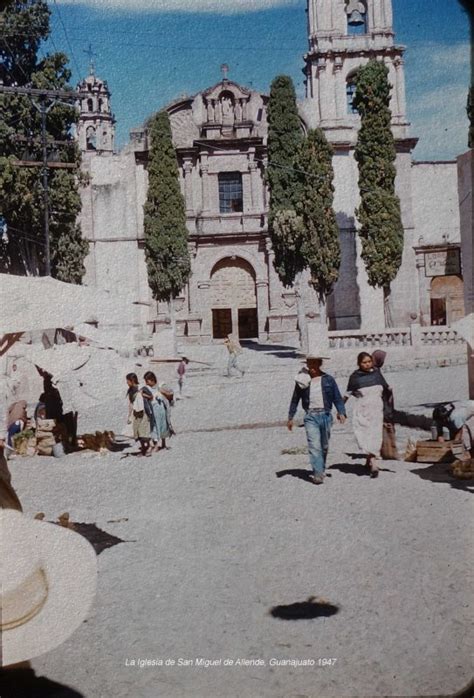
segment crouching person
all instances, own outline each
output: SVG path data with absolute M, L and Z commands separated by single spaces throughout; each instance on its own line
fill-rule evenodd
M 321 370 L 324 357 L 318 354 L 310 354 L 305 361 L 307 365 L 296 377 L 295 386 L 290 405 L 287 424 L 289 431 L 293 429 L 293 420 L 300 401 L 305 412 L 304 424 L 307 440 L 310 464 L 313 472 L 309 479 L 315 484 L 323 484 L 325 475 L 326 462 L 333 419 L 332 414 L 332 407 L 336 406 L 338 422 L 344 423 L 346 419 L 344 402 L 334 378 Z

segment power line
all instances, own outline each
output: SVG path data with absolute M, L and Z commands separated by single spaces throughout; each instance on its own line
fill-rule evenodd
M 81 74 L 81 70 L 78 63 L 76 58 L 67 32 L 66 27 L 59 9 L 58 5 L 57 0 L 53 0 L 55 5 L 58 17 L 63 28 L 66 40 L 67 43 L 71 52 L 71 55 L 76 67 L 79 77 Z

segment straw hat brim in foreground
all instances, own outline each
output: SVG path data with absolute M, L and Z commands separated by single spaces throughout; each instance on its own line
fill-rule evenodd
M 0 510 L 0 666 L 6 666 L 27 660 L 45 653 L 64 642 L 80 625 L 86 618 L 95 595 L 97 578 L 97 563 L 95 551 L 85 538 L 71 530 L 48 522 L 33 520 L 18 512 L 11 510 Z

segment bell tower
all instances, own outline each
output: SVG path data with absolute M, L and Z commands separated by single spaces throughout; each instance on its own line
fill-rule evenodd
M 77 85 L 78 97 L 77 104 L 80 114 L 77 126 L 77 137 L 81 151 L 85 154 L 113 154 L 114 150 L 115 124 L 115 118 L 111 111 L 110 102 L 111 95 L 107 83 L 96 76 L 92 62 L 89 75 Z
M 309 51 L 305 56 L 306 96 L 305 114 L 311 126 L 320 126 L 326 130 L 327 137 L 333 142 L 355 142 L 356 132 L 359 125 L 359 116 L 351 104 L 355 90 L 354 77 L 358 68 L 374 58 L 385 63 L 389 71 L 389 81 L 392 86 L 392 94 L 390 106 L 392 113 L 392 125 L 395 138 L 402 139 L 408 137 L 408 126 L 406 112 L 403 47 L 394 43 L 392 0 L 308 0 L 308 17 Z

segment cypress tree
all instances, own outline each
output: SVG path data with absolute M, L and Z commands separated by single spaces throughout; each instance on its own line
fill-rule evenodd
M 270 191 L 269 222 L 269 232 L 275 257 L 275 268 L 284 286 L 289 287 L 293 285 L 297 274 L 303 270 L 305 265 L 301 255 L 302 233 L 301 220 L 295 214 L 295 206 L 299 198 L 300 180 L 295 170 L 296 158 L 303 139 L 303 135 L 297 108 L 295 89 L 290 77 L 279 75 L 272 81 L 267 113 L 268 127 L 268 166 L 266 176 Z
M 12 96 L 0 95 L 0 212 L 7 224 L 8 240 L 0 242 L 0 267 L 5 271 L 20 273 L 39 274 L 43 271 L 45 254 L 43 198 L 40 167 L 19 167 L 15 161 L 25 159 L 42 161 L 40 115 L 27 96 Z M 49 169 L 51 275 L 61 280 L 79 284 L 85 272 L 84 260 L 88 252 L 88 243 L 82 237 L 77 218 L 81 208 L 79 189 L 82 179 L 80 172 L 80 153 L 71 131 L 78 118 L 75 107 L 57 103 L 48 112 L 46 124 L 48 141 L 55 160 L 76 165 L 76 170 Z M 6 5 L 1 13 L 0 52 L 0 78 L 5 86 L 15 85 L 51 89 L 68 89 L 71 73 L 67 67 L 68 57 L 62 53 L 49 54 L 40 59 L 38 53 L 41 44 L 50 34 L 50 13 L 44 0 L 14 0 Z
M 170 302 L 172 311 L 172 300 L 176 298 L 187 282 L 191 272 L 191 264 L 188 247 L 188 235 L 186 226 L 185 203 L 180 189 L 178 167 L 175 150 L 172 141 L 171 127 L 168 112 L 160 111 L 151 120 L 148 126 L 151 143 L 149 158 L 149 181 L 144 220 L 145 248 L 148 276 L 148 282 L 155 300 Z
M 359 168 L 359 185 L 361 202 L 356 214 L 360 224 L 359 234 L 362 241 L 362 257 L 366 265 L 369 283 L 374 287 L 382 287 L 388 296 L 390 284 L 394 279 L 401 265 L 403 249 L 403 227 L 401 219 L 400 202 L 395 193 L 395 183 L 396 171 L 395 167 L 396 153 L 394 138 L 391 130 L 390 93 L 390 85 L 388 81 L 388 68 L 380 61 L 373 60 L 358 70 L 356 78 L 356 91 L 353 103 L 361 116 L 361 125 L 355 150 L 355 155 Z
M 301 250 L 301 255 L 311 274 L 311 283 L 318 294 L 323 325 L 326 318 L 326 300 L 338 278 L 341 256 L 339 231 L 333 206 L 334 190 L 333 182 L 334 174 L 332 163 L 333 149 L 320 128 L 309 131 L 300 150 L 297 165 L 301 182 L 301 198 L 296 207 L 302 219 L 304 239 Z

